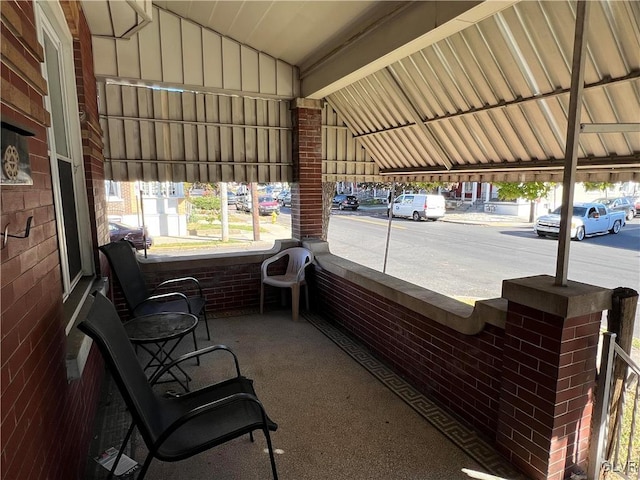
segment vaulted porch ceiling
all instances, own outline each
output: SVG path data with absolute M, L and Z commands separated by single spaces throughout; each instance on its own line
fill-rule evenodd
M 256 52 L 261 66 L 273 58 L 278 75 L 270 101 L 286 102 L 296 96 L 325 99 L 323 147 L 325 179 L 367 181 L 387 179 L 434 180 L 561 180 L 563 172 L 576 2 L 558 1 L 452 2 L 246 2 L 154 1 L 155 11 L 164 18 L 178 18 L 181 33 L 200 25 L 204 34 L 212 32 L 241 45 L 241 52 Z M 640 3 L 632 1 L 593 1 L 587 32 L 588 49 L 581 123 L 585 124 L 578 152 L 578 180 L 610 181 L 640 179 Z M 239 133 L 254 130 L 261 115 L 229 115 L 228 119 L 208 126 L 225 131 L 225 121 L 236 130 L 226 146 L 224 135 L 209 135 L 201 148 L 166 149 L 161 156 L 156 149 L 130 148 L 108 154 L 112 177 L 159 179 L 159 168 L 141 168 L 166 162 L 161 174 L 165 179 L 215 181 L 257 179 L 261 181 L 286 180 L 290 175 L 290 160 L 286 154 L 288 121 L 266 122 L 271 129 L 264 137 Z M 136 72 L 144 70 L 142 55 L 124 55 L 123 40 L 100 39 L 93 48 L 101 54 L 113 50 L 120 64 L 98 77 L 105 82 L 136 84 Z M 104 109 L 104 127 L 112 145 L 127 144 L 116 136 L 126 135 L 125 120 L 143 125 L 141 112 L 113 114 Z M 198 93 L 213 95 L 240 95 L 246 104 L 259 94 L 244 81 L 234 88 L 223 78 L 217 87 L 208 86 L 205 72 Z M 115 21 L 89 14 L 91 31 L 96 35 L 117 36 Z M 187 124 L 173 123 L 167 137 L 185 145 L 194 134 Z M 281 89 L 284 65 L 293 67 L 292 88 Z M 181 82 L 145 78 L 140 74 L 139 82 L 178 87 Z M 142 67 L 121 74 L 123 59 L 138 61 Z M 160 145 L 158 128 L 136 129 L 153 136 L 145 141 Z M 82 3 L 86 11 L 109 4 L 92 1 Z M 183 66 L 183 83 L 193 89 L 193 81 L 187 82 L 187 68 Z M 181 34 L 183 52 L 189 50 L 188 38 Z M 283 110 L 270 104 L 255 110 Z

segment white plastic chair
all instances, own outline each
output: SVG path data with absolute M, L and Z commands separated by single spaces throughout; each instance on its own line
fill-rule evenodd
M 264 261 L 261 266 L 261 283 L 260 306 L 260 313 L 263 313 L 264 297 L 264 285 L 266 284 L 281 288 L 290 288 L 292 300 L 292 318 L 295 322 L 298 318 L 299 308 L 300 287 L 304 285 L 305 289 L 306 308 L 309 309 L 309 301 L 308 288 L 305 279 L 305 269 L 314 259 L 313 253 L 302 247 L 295 247 L 281 251 L 276 255 Z M 269 265 L 286 256 L 288 257 L 288 262 L 285 274 L 271 275 L 268 272 Z M 283 305 L 284 303 L 284 290 L 283 292 Z

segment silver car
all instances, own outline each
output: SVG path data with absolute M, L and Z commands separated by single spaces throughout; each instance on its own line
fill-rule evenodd
M 627 220 L 632 220 L 636 214 L 635 204 L 631 200 L 629 197 L 614 197 L 612 198 L 600 198 L 595 200 L 595 202 L 604 204 L 610 211 L 624 211 Z

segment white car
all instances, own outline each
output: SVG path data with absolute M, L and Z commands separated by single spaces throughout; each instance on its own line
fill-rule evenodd
M 445 216 L 445 199 L 443 195 L 423 194 L 403 194 L 394 199 L 393 205 L 389 206 L 389 214 L 396 217 L 412 218 L 415 222 L 424 219 L 435 221 Z

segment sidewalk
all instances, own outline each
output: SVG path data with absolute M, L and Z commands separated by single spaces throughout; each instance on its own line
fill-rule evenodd
M 510 215 L 492 214 L 474 210 L 469 210 L 463 208 L 454 210 L 447 210 L 444 217 L 439 220 L 444 222 L 496 226 L 531 227 L 532 223 L 528 221 L 528 218 Z M 370 212 L 379 212 L 386 217 L 386 205 L 361 205 L 359 210 Z
M 254 241 L 252 232 L 247 230 L 241 231 L 237 230 L 230 233 L 230 242 L 225 244 L 215 243 L 221 240 L 220 235 L 194 235 L 177 237 L 173 236 L 153 236 L 153 245 L 149 253 L 160 253 L 169 248 L 174 247 L 177 243 L 181 244 L 180 248 L 187 251 L 203 247 L 203 243 L 207 244 L 205 248 L 220 250 L 252 250 L 256 248 L 270 248 L 276 239 L 291 238 L 291 229 L 287 226 L 269 221 L 261 221 L 260 240 Z M 439 221 L 445 222 L 502 227 L 529 227 L 533 226 L 525 218 L 516 216 L 491 214 L 478 211 L 455 211 L 449 211 Z M 385 205 L 362 205 L 358 212 L 379 215 L 386 218 L 387 210 Z M 188 246 L 193 243 L 193 247 Z
M 274 224 L 270 222 L 260 222 L 260 240 L 254 240 L 253 232 L 248 230 L 232 230 L 229 234 L 229 242 L 221 243 L 221 234 L 203 235 L 165 236 L 153 236 L 153 245 L 149 250 L 149 254 L 176 254 L 175 249 L 176 244 L 180 244 L 180 249 L 183 254 L 193 253 L 193 250 L 206 248 L 218 251 L 236 251 L 262 249 L 269 249 L 277 239 L 286 239 L 291 237 L 291 228 L 277 223 Z
M 455 212 L 447 212 L 441 221 L 456 223 L 461 223 L 481 225 L 500 226 L 527 227 L 532 227 L 533 224 L 526 218 L 510 215 L 500 215 L 481 212 Z

